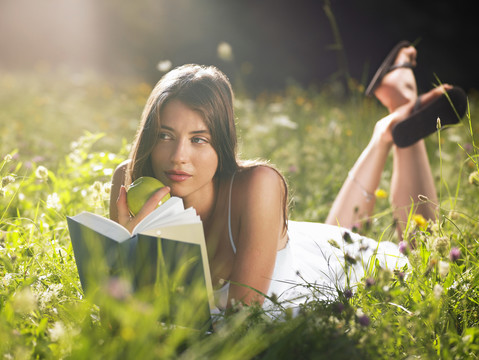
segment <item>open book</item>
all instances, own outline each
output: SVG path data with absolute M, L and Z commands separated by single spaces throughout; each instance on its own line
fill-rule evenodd
M 88 212 L 83 212 L 75 216 L 67 218 L 75 259 L 82 288 L 87 296 L 107 288 L 108 284 L 119 279 L 127 282 L 134 293 L 154 299 L 167 309 L 164 315 L 166 321 L 185 326 L 202 327 L 210 320 L 211 311 L 214 307 L 213 292 L 202 223 L 194 208 L 185 209 L 181 198 L 172 197 L 142 220 L 131 233 L 121 225 L 107 218 Z M 186 306 L 194 310 L 194 319 L 183 311 Z

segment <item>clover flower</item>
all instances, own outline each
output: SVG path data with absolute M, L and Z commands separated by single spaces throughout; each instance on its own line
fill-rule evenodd
M 448 254 L 450 246 L 450 241 L 448 237 L 444 236 L 442 237 L 437 237 L 434 241 L 433 246 L 433 250 L 437 252 L 442 256 L 446 256 Z
M 438 272 L 441 277 L 445 277 L 448 275 L 450 267 L 449 263 L 441 260 L 438 264 Z
M 2 188 L 7 186 L 9 184 L 14 182 L 15 180 L 15 179 L 12 175 L 8 175 L 4 177 L 3 177 L 1 182 L 1 186 Z
M 455 247 L 454 247 L 450 250 L 449 257 L 452 263 L 458 261 L 461 256 L 461 252 L 459 248 Z
M 345 289 L 343 293 L 346 299 L 348 299 L 352 298 L 353 294 L 352 290 L 350 288 L 346 288 L 348 289 Z
M 47 196 L 47 200 L 46 205 L 47 203 L 47 208 L 58 210 L 62 209 L 61 208 L 60 198 L 59 197 L 57 193 L 52 193 Z
M 405 255 L 408 253 L 408 245 L 406 241 L 400 241 L 398 245 L 398 248 L 399 252 Z
M 468 180 L 471 185 L 479 186 L 479 171 L 473 171 L 469 176 Z
M 35 172 L 35 174 L 36 178 L 40 180 L 45 181 L 48 179 L 48 169 L 45 167 L 41 165 L 39 166 L 38 166 Z
M 343 303 L 339 302 L 338 301 L 335 305 L 335 309 L 338 313 L 342 313 L 344 310 L 345 309 L 345 305 Z
M 368 287 L 368 288 L 374 285 L 375 283 L 375 282 L 374 278 L 369 277 L 369 279 L 368 277 L 365 281 L 366 287 Z
M 362 315 L 358 317 L 358 321 L 361 326 L 365 326 L 365 327 L 370 325 L 370 318 L 366 315 Z

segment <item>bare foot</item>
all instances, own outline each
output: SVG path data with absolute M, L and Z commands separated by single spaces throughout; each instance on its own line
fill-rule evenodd
M 386 146 L 390 146 L 393 144 L 392 131 L 393 127 L 399 122 L 404 120 L 411 114 L 414 109 L 416 102 L 409 101 L 397 107 L 387 116 L 378 121 L 375 126 L 373 134 L 373 139 Z M 453 86 L 449 84 L 444 84 L 432 89 L 428 92 L 421 95 L 420 100 L 420 107 L 425 105 L 443 94 L 448 90 L 453 89 Z
M 403 67 L 400 65 L 407 64 L 416 65 L 417 50 L 412 45 L 401 49 L 398 54 L 393 65 L 397 65 L 398 67 L 386 74 L 382 79 L 381 83 L 375 91 L 374 94 L 389 111 L 392 112 L 399 107 L 407 103 L 414 103 L 417 98 L 417 86 L 413 70 L 409 67 Z

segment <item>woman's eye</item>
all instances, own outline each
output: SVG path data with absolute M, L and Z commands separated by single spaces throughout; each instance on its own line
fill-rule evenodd
M 193 143 L 200 144 L 207 144 L 209 141 L 207 139 L 199 137 L 194 137 L 192 140 Z
M 162 140 L 167 140 L 171 139 L 171 135 L 167 133 L 160 133 L 158 136 L 159 139 Z

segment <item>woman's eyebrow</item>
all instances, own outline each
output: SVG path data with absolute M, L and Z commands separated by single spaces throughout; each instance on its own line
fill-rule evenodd
M 210 134 L 210 131 L 206 129 L 202 130 L 198 130 L 190 132 L 192 134 Z
M 191 131 L 190 134 L 210 134 L 210 131 L 207 129 L 201 129 L 199 130 Z M 168 130 L 174 132 L 174 128 L 171 127 L 166 125 L 160 125 L 160 128 Z

